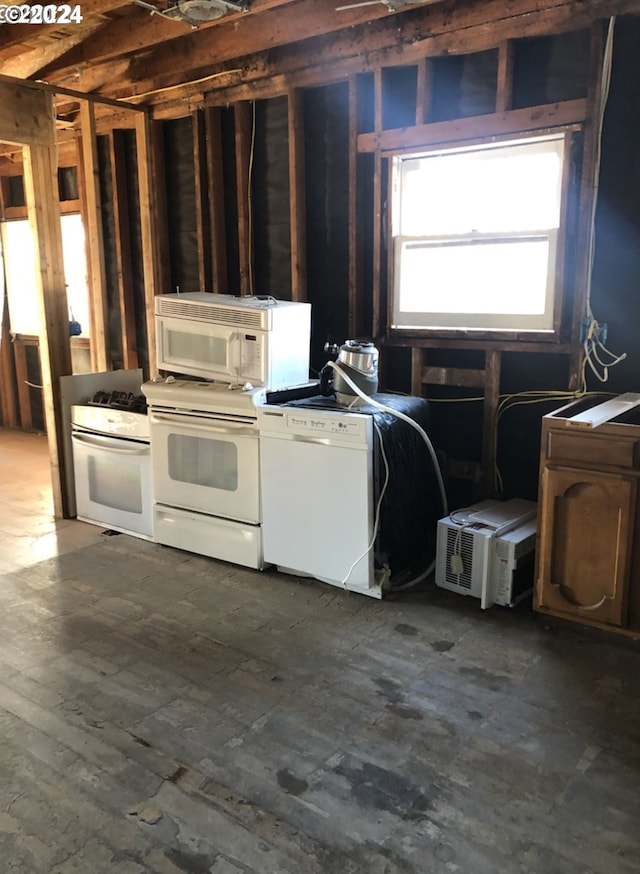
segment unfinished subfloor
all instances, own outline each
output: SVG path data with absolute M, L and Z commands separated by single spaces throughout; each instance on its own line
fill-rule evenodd
M 527 606 L 481 612 L 478 603 L 431 588 L 380 602 L 308 580 L 238 568 L 72 521 L 52 523 L 45 439 L 0 430 L 0 874 L 278 874 L 383 874 L 446 874 L 637 874 L 640 868 L 640 739 L 639 732 L 640 654 L 636 644 L 572 627 L 553 628 Z

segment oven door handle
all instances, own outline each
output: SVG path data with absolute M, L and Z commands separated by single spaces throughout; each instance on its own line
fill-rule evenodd
M 144 456 L 150 454 L 150 447 L 148 443 L 137 443 L 131 448 L 123 448 L 117 444 L 125 443 L 123 440 L 113 440 L 115 438 L 98 435 L 91 435 L 84 433 L 73 432 L 71 436 L 73 442 L 116 454 Z
M 257 428 L 251 428 L 240 424 L 236 425 L 229 423 L 223 426 L 216 424 L 213 419 L 209 425 L 208 420 L 199 419 L 194 422 L 189 416 L 177 416 L 152 414 L 150 421 L 151 425 L 162 425 L 171 424 L 181 426 L 185 428 L 213 433 L 224 434 L 231 436 L 258 436 L 258 432 Z

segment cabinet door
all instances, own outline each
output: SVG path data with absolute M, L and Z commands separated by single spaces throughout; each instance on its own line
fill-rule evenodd
M 636 482 L 634 478 L 587 471 L 548 468 L 543 472 L 541 502 L 541 522 L 539 536 L 539 569 L 536 590 L 536 607 L 612 625 L 626 626 L 627 596 L 636 494 Z

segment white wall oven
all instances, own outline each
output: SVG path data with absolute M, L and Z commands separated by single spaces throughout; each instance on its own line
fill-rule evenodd
M 155 494 L 154 513 L 155 538 L 158 542 L 197 553 L 255 568 L 264 568 L 259 481 L 259 441 L 256 406 L 263 396 L 262 392 L 224 384 L 176 379 L 172 376 L 144 383 L 143 390 L 149 402 L 153 473 Z
M 237 297 L 200 292 L 158 295 L 155 300 L 157 352 L 157 363 L 160 370 L 210 380 L 241 384 L 248 383 L 255 387 L 280 388 L 301 384 L 308 381 L 311 307 L 308 303 L 277 300 L 271 297 Z
M 71 435 L 75 480 L 77 519 L 146 539 L 153 539 L 153 507 L 149 424 L 144 397 L 135 398 L 123 392 L 98 393 L 93 401 L 85 405 L 72 405 L 71 410 Z

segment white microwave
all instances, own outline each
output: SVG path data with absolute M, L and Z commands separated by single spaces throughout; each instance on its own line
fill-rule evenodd
M 277 389 L 306 383 L 309 378 L 309 361 L 311 305 L 307 303 L 279 300 L 272 297 L 236 297 L 202 292 L 161 294 L 155 298 L 157 365 L 160 370 L 202 378 L 238 384 L 250 383 L 255 387 Z

